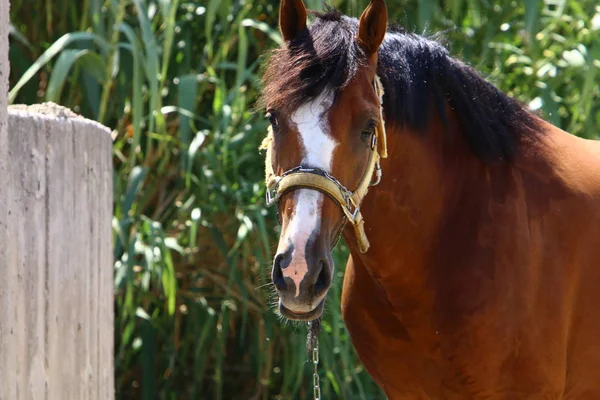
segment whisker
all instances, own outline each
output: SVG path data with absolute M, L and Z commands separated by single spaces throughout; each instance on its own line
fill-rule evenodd
M 262 289 L 269 286 L 274 285 L 272 282 L 268 282 L 264 284 L 259 286 L 255 287 L 256 290 Z

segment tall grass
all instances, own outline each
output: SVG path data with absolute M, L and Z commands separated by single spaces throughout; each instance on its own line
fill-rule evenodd
M 114 185 L 115 369 L 118 399 L 307 399 L 311 397 L 311 371 L 305 350 L 305 327 L 284 322 L 271 309 L 273 298 L 268 276 L 278 228 L 272 211 L 264 208 L 263 157 L 257 149 L 267 127 L 261 113 L 253 107 L 259 88 L 260 55 L 281 41 L 276 29 L 277 1 L 206 0 L 202 1 L 154 0 L 97 0 L 41 2 L 11 1 L 10 102 L 54 101 L 65 105 L 114 129 Z M 579 136 L 598 137 L 600 118 L 600 60 L 600 10 L 593 0 L 552 0 L 523 2 L 467 0 L 389 2 L 391 19 L 426 35 L 442 29 L 453 53 L 469 61 L 503 89 L 542 110 L 553 123 Z M 365 399 L 383 398 L 355 356 L 338 309 L 346 248 L 341 244 L 335 252 L 337 271 L 323 324 L 320 371 L 324 398 Z M 367 0 L 332 1 L 344 11 L 358 17 Z M 308 6 L 319 9 L 322 2 L 309 0 Z

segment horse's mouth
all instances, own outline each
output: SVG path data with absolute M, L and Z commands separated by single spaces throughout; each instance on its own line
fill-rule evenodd
M 304 313 L 294 312 L 285 307 L 281 301 L 279 303 L 279 310 L 282 316 L 288 319 L 298 321 L 310 321 L 320 317 L 323 311 L 325 300 L 326 299 L 322 299 L 316 307 L 311 311 Z

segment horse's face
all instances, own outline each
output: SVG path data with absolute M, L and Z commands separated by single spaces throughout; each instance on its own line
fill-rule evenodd
M 379 119 L 380 102 L 373 88 L 376 65 L 376 53 L 385 33 L 387 16 L 383 1 L 373 1 L 362 15 L 356 39 L 365 52 L 366 60 L 345 87 L 334 96 L 333 91 L 326 89 L 312 99 L 292 108 L 270 104 L 267 97 L 267 113 L 273 129 L 272 152 L 272 163 L 275 173 L 279 175 L 297 166 L 320 169 L 330 174 L 349 190 L 354 190 L 363 178 L 368 161 L 375 128 Z M 330 252 L 338 238 L 344 221 L 344 215 L 337 203 L 318 190 L 299 188 L 283 194 L 278 203 L 281 225 L 281 233 L 272 272 L 272 279 L 280 299 L 279 310 L 284 317 L 296 320 L 313 320 L 322 314 L 325 297 L 332 282 L 334 265 Z M 306 34 L 306 11 L 301 0 L 282 0 L 280 12 L 280 28 L 286 43 L 290 42 L 299 34 Z

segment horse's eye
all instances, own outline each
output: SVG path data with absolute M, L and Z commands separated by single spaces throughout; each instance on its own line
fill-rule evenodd
M 372 120 L 370 120 L 366 128 L 361 132 L 361 138 L 366 141 L 367 140 L 372 136 L 376 127 L 376 122 Z
M 269 121 L 273 128 L 277 127 L 278 126 L 278 122 L 277 118 L 274 113 L 274 112 L 270 111 L 272 112 L 267 112 L 267 114 L 265 116 Z

